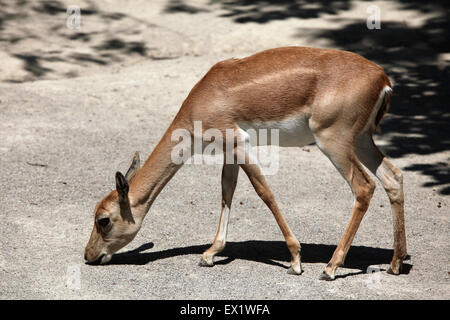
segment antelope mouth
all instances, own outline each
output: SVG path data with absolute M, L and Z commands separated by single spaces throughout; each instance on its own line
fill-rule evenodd
M 108 263 L 111 259 L 112 258 L 112 254 L 101 254 L 99 257 L 92 261 L 87 261 L 86 264 L 93 265 L 100 265 Z

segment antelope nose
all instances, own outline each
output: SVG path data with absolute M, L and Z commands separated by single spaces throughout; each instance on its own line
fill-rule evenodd
M 87 261 L 88 261 L 87 253 L 84 253 L 84 260 Z

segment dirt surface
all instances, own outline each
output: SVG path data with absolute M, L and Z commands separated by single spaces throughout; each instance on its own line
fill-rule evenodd
M 0 181 L 0 299 L 450 299 L 449 243 L 450 169 L 448 62 L 448 8 L 415 1 L 280 1 L 103 1 L 0 1 L 0 166 L 2 174 Z M 337 279 L 331 283 L 318 280 L 348 222 L 353 201 L 350 189 L 328 160 L 315 146 L 281 149 L 279 172 L 267 177 L 289 225 L 301 243 L 304 273 L 300 276 L 287 275 L 290 256 L 281 234 L 269 210 L 257 196 L 245 175 L 241 172 L 234 198 L 226 248 L 217 258 L 213 268 L 198 267 L 200 256 L 213 240 L 218 222 L 221 198 L 219 165 L 185 165 L 156 199 L 136 239 L 112 258 L 107 266 L 84 265 L 83 251 L 92 229 L 94 204 L 114 188 L 114 172 L 124 171 L 134 151 L 141 150 L 141 159 L 146 159 L 170 123 L 190 89 L 215 62 L 225 58 L 242 57 L 261 50 L 286 45 L 301 45 L 347 49 L 359 53 L 383 66 L 395 83 L 392 105 L 375 140 L 381 148 L 404 173 L 406 223 L 409 259 L 405 263 L 405 274 L 393 277 L 385 272 L 392 256 L 392 224 L 388 198 L 378 182 L 374 197 Z M 381 30 L 370 30 L 365 26 L 370 4 L 381 8 Z M 81 25 L 79 29 L 68 29 L 66 10 L 69 4 L 81 7 Z M 382 268 L 381 272 L 367 272 L 367 267 Z

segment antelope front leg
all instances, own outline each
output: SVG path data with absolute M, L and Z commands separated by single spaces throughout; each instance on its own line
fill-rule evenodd
M 245 163 L 240 165 L 247 175 L 257 194 L 265 203 L 271 211 L 285 239 L 288 248 L 291 254 L 290 268 L 288 270 L 288 274 L 299 275 L 302 273 L 301 256 L 301 247 L 299 242 L 294 235 L 288 225 L 278 206 L 274 196 L 258 164 L 256 159 L 252 156 L 250 152 L 239 149 L 245 156 Z
M 287 272 L 290 274 L 298 275 L 302 273 L 301 258 L 300 252 L 301 248 L 300 244 L 290 229 L 280 210 L 279 209 L 272 192 L 268 186 L 263 175 L 262 174 L 258 165 L 254 164 L 243 164 L 242 167 L 248 176 L 255 190 L 260 197 L 266 204 L 272 212 L 285 238 L 287 246 L 291 254 L 291 260 L 290 267 Z
M 200 261 L 199 266 L 213 266 L 213 260 L 214 256 L 220 252 L 225 248 L 228 224 L 232 200 L 238 177 L 239 167 L 237 164 L 224 164 L 222 172 L 222 208 L 221 212 L 219 225 L 217 233 L 213 243 L 211 247 L 204 252 Z

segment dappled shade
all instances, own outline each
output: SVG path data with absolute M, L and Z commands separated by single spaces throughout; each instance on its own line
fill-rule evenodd
M 307 19 L 319 18 L 323 15 L 336 15 L 336 18 L 326 18 L 340 22 L 340 27 L 333 29 L 318 29 L 310 28 L 293 30 L 294 37 L 308 39 L 312 41 L 323 39 L 332 43 L 331 47 L 355 52 L 381 65 L 394 82 L 394 92 L 389 113 L 381 123 L 382 135 L 389 141 L 382 149 L 390 157 L 397 158 L 413 155 L 427 155 L 450 150 L 450 92 L 448 82 L 449 76 L 450 32 L 450 4 L 446 2 L 428 2 L 417 0 L 399 0 L 391 2 L 403 10 L 415 10 L 418 15 L 428 14 L 422 25 L 418 26 L 409 25 L 407 20 L 401 23 L 384 20 L 381 14 L 381 29 L 367 29 L 367 19 L 368 15 L 359 19 L 338 18 L 340 12 L 352 9 L 353 1 L 305 0 L 211 0 L 210 4 L 219 4 L 225 13 L 217 13 L 222 17 L 227 17 L 238 23 L 267 23 L 274 20 L 280 20 L 292 18 Z M 445 162 L 440 161 L 423 165 L 414 165 L 403 168 L 408 171 L 417 171 L 433 179 L 422 186 L 436 188 L 440 194 L 450 195 L 450 158 Z M 168 7 L 175 2 L 180 6 L 183 0 L 169 1 Z
M 383 139 L 388 143 L 381 148 L 389 157 L 398 158 L 413 155 L 428 155 L 440 153 L 450 150 L 450 112 L 449 108 L 450 92 L 448 84 L 450 52 L 449 31 L 450 4 L 446 2 L 426 2 L 418 0 L 398 0 L 390 2 L 401 10 L 408 10 L 424 16 L 422 25 L 411 25 L 406 21 L 400 22 L 383 19 L 382 13 L 381 29 L 367 29 L 366 16 L 359 18 L 343 18 L 341 13 L 353 9 L 354 1 L 304 0 L 212 0 L 203 4 L 180 0 L 169 0 L 160 14 L 175 14 L 186 13 L 193 16 L 220 8 L 216 13 L 219 17 L 230 19 L 238 25 L 251 22 L 256 29 L 260 24 L 287 19 L 326 19 L 338 23 L 338 27 L 328 28 L 292 28 L 292 39 L 302 39 L 304 43 L 326 40 L 330 47 L 353 51 L 381 65 L 394 82 L 394 91 L 390 111 L 381 124 Z M 135 59 L 160 59 L 175 58 L 183 56 L 184 36 L 161 26 L 117 12 L 104 11 L 91 0 L 82 7 L 82 29 L 71 29 L 66 26 L 67 13 L 65 4 L 56 0 L 32 1 L 26 0 L 0 1 L 0 47 L 4 65 L 20 65 L 22 70 L 11 69 L 9 73 L 2 70 L 0 81 L 16 82 L 73 77 L 78 76 L 80 71 L 99 68 Z M 450 195 L 450 158 L 433 163 L 409 165 L 404 170 L 418 172 L 431 179 L 422 186 L 434 188 L 439 194 Z M 178 49 L 163 50 L 155 39 L 163 39 Z

